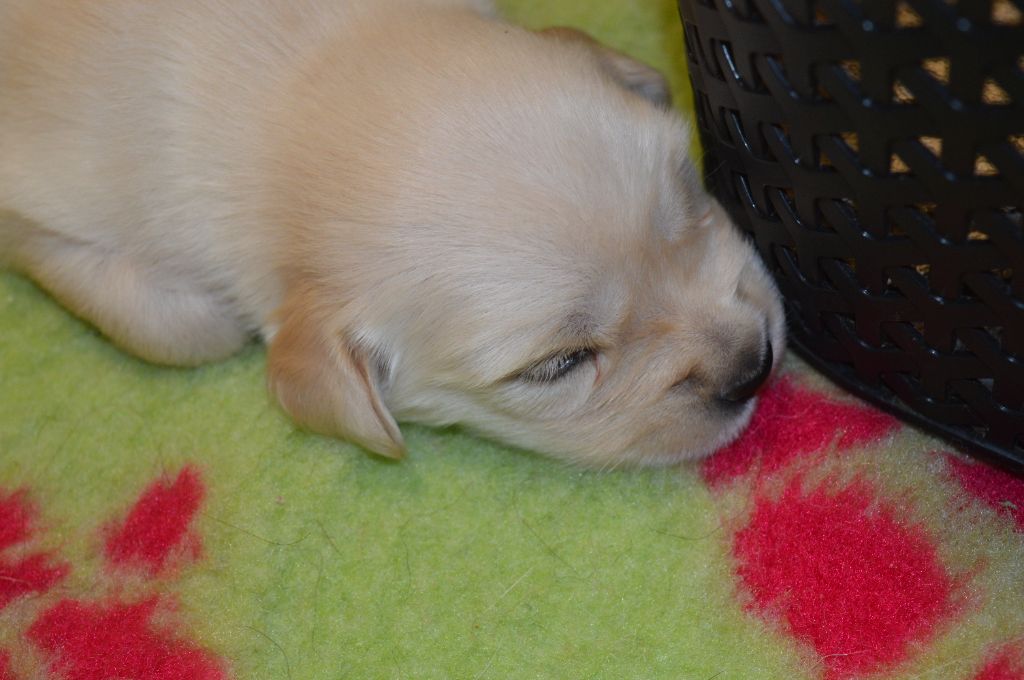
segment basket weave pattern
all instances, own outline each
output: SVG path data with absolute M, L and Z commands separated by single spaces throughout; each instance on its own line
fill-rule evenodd
M 846 387 L 939 432 L 1015 464 L 1024 465 L 1024 67 L 1024 0 L 679 0 L 709 186 L 754 240 L 776 277 L 786 301 L 792 340 L 805 356 Z

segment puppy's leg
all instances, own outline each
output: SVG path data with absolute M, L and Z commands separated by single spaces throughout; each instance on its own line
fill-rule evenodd
M 12 226 L 14 219 L 9 214 L 0 216 L 5 222 L 5 259 L 35 280 L 74 313 L 93 324 L 120 347 L 153 363 L 175 365 L 194 365 L 223 358 L 239 350 L 247 340 L 248 334 L 227 308 L 210 294 L 183 282 L 162 280 L 159 275 L 140 266 L 124 254 L 41 229 L 23 221 L 19 227 Z

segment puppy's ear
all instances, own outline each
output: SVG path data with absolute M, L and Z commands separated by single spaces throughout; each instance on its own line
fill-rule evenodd
M 669 86 L 663 75 L 655 69 L 627 55 L 603 45 L 586 33 L 574 28 L 564 27 L 554 27 L 540 31 L 541 35 L 562 41 L 579 43 L 587 47 L 597 57 L 602 68 L 613 80 L 628 90 L 646 99 L 660 108 L 668 109 L 671 105 L 671 96 Z
M 285 306 L 280 317 L 279 329 L 272 339 L 268 354 L 268 383 L 283 409 L 301 425 L 313 431 L 350 440 L 379 455 L 397 459 L 404 455 L 405 447 L 399 427 L 380 397 L 380 371 L 370 352 L 349 339 L 342 329 L 333 327 L 327 315 L 319 314 L 302 298 L 293 298 Z

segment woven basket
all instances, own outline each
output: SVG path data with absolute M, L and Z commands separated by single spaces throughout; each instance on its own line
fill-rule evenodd
M 709 186 L 741 226 L 750 232 L 785 296 L 792 341 L 801 354 L 843 386 L 915 422 L 1020 470 L 1024 461 L 1024 0 L 679 0 Z

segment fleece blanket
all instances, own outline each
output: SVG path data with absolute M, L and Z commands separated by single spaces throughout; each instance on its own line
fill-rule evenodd
M 589 472 L 448 430 L 406 427 L 410 456 L 400 464 L 372 458 L 350 445 L 300 432 L 271 404 L 263 385 L 264 348 L 254 345 L 232 360 L 192 371 L 152 367 L 122 354 L 23 278 L 0 273 L 0 680 L 333 680 L 343 678 L 555 678 L 784 679 L 907 678 L 1005 680 L 1024 679 L 1024 481 L 987 467 L 836 390 L 792 356 L 764 396 L 751 427 L 739 441 L 706 461 L 660 470 Z M 680 33 L 672 0 L 507 0 L 508 15 L 530 26 L 576 25 L 670 73 L 679 107 L 689 109 Z

